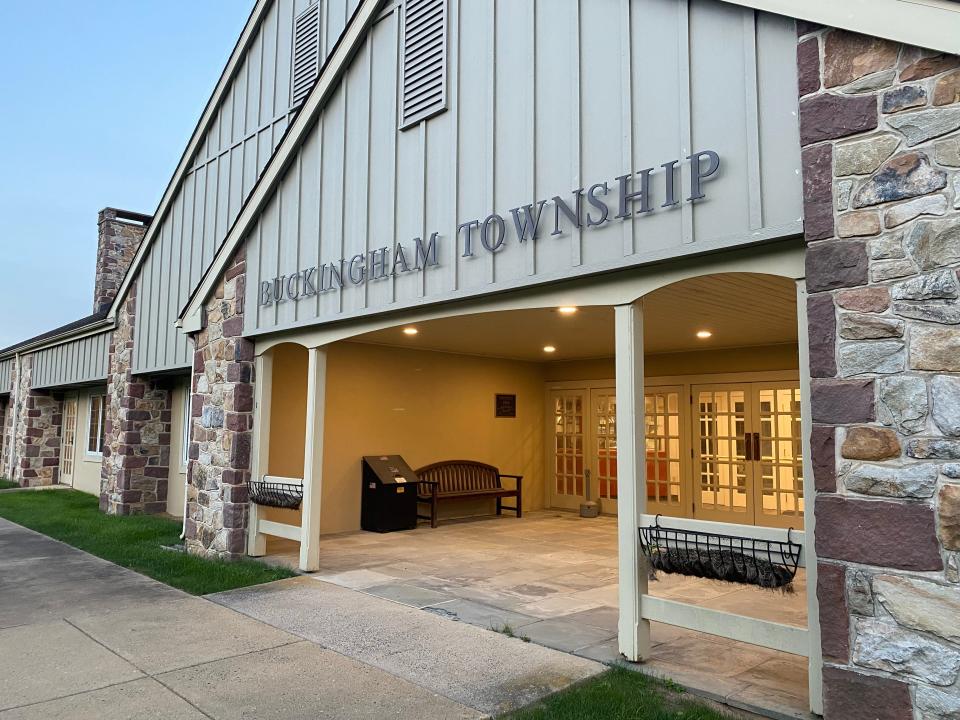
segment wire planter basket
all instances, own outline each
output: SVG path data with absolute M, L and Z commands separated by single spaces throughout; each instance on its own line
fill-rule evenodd
M 258 480 L 248 480 L 248 489 L 250 500 L 258 505 L 291 509 L 299 509 L 303 496 L 303 488 L 302 483 L 295 483 L 279 482 L 265 478 Z
M 656 515 L 655 525 L 638 528 L 642 552 L 649 560 L 652 571 L 686 575 L 789 591 L 798 567 L 802 546 L 792 540 L 792 528 L 788 530 L 786 541 L 766 540 L 691 530 L 667 528 L 660 525 L 660 515 Z

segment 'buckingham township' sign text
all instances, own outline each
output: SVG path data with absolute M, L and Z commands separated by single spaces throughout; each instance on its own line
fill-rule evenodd
M 576 228 L 595 228 L 615 220 L 624 220 L 681 204 L 682 189 L 677 181 L 681 160 L 662 163 L 662 195 L 663 202 L 655 209 L 653 181 L 661 179 L 661 175 L 650 168 L 617 177 L 612 185 L 606 181 L 572 191 L 568 199 L 558 196 L 510 209 L 506 216 L 494 212 L 482 219 L 478 218 L 458 224 L 455 236 L 463 258 L 473 257 L 479 248 L 492 254 L 504 249 L 513 228 L 516 243 L 535 242 L 546 224 L 552 236 L 563 234 L 565 223 Z M 439 265 L 438 250 L 439 233 L 433 232 L 428 240 L 414 238 L 408 246 L 398 243 L 333 261 L 262 281 L 259 288 L 259 306 L 316 296 L 320 293 L 343 289 L 345 284 L 360 285 Z M 717 173 L 720 167 L 720 156 L 713 150 L 704 150 L 692 154 L 685 159 L 691 166 L 687 203 L 705 198 L 703 182 Z

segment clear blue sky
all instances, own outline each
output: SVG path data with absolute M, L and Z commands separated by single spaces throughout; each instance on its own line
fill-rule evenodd
M 0 0 L 0 185 L 0 348 L 91 313 L 97 233 L 97 212 L 106 205 L 152 214 L 249 14 L 254 0 Z

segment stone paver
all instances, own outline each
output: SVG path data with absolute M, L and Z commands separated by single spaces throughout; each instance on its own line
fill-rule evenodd
M 390 598 L 418 608 L 423 599 L 409 588 L 418 587 L 452 598 L 423 608 L 438 618 L 470 624 L 486 629 L 508 626 L 520 637 L 606 664 L 622 661 L 617 644 L 617 529 L 614 517 L 583 519 L 574 514 L 554 511 L 534 511 L 519 519 L 507 516 L 443 522 L 436 530 L 426 527 L 387 536 L 358 532 L 323 537 L 321 544 L 321 571 L 312 577 L 343 587 Z M 782 717 L 807 717 L 806 659 L 653 622 L 651 634 L 655 657 L 638 668 L 646 672 L 675 679 L 700 694 L 743 708 L 771 708 Z M 660 572 L 649 585 L 651 594 L 681 602 L 801 626 L 806 624 L 806 577 L 800 569 L 791 594 Z M 275 540 L 269 544 L 273 561 L 296 564 L 298 544 Z M 729 658 L 720 674 L 715 671 L 716 657 Z M 697 657 L 710 657 L 710 663 L 698 662 Z M 772 699 L 763 703 L 764 693 Z

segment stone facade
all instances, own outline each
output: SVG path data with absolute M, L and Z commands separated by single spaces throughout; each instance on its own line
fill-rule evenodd
M 133 282 L 118 313 L 109 353 L 107 389 L 107 406 L 101 482 L 100 506 L 106 513 L 122 515 L 165 512 L 170 457 L 171 407 L 171 388 L 168 380 L 162 377 L 142 377 L 133 375 L 131 370 L 137 293 L 137 285 Z
M 98 219 L 98 246 L 94 294 L 93 313 L 99 312 L 110 306 L 114 299 L 124 276 L 131 263 L 144 236 L 150 217 L 113 208 L 106 208 L 100 211 Z
M 813 463 L 817 493 L 815 506 L 824 674 L 825 716 L 830 720 L 941 720 L 960 717 L 960 463 L 960 206 L 960 59 L 838 30 L 801 24 L 797 33 L 809 301 Z
M 215 294 L 206 305 L 204 329 L 195 335 L 188 476 L 188 517 L 186 525 L 186 544 L 189 552 L 211 557 L 236 558 L 245 554 L 248 507 L 247 482 L 250 476 L 254 401 L 254 347 L 252 341 L 242 338 L 244 313 L 245 257 L 242 250 L 224 272 Z
M 56 484 L 59 478 L 60 432 L 62 421 L 62 396 L 49 391 L 30 389 L 33 356 L 21 356 L 19 371 L 15 377 L 17 402 L 17 411 L 14 417 L 14 458 L 11 479 L 26 487 L 51 485 Z

